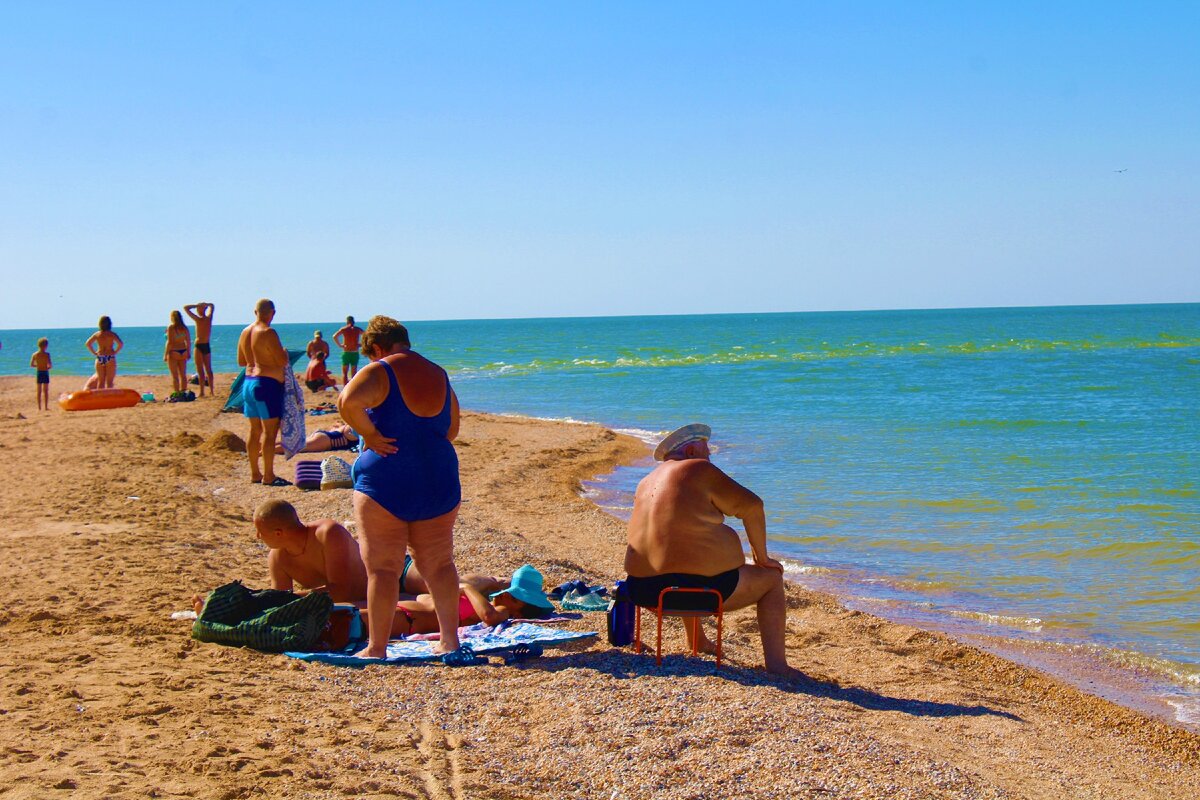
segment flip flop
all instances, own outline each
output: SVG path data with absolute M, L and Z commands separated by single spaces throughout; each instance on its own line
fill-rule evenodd
M 440 660 L 444 665 L 452 667 L 460 667 L 486 664 L 488 661 L 486 657 L 476 655 L 472 647 L 468 644 L 461 644 L 457 650 L 442 655 Z
M 503 657 L 505 664 L 510 666 L 521 662 L 534 659 L 540 657 L 543 653 L 543 649 L 540 645 L 534 644 L 519 644 L 506 653 Z
M 262 484 L 265 486 L 278 487 L 293 486 L 292 482 L 278 476 L 276 476 L 271 482 Z

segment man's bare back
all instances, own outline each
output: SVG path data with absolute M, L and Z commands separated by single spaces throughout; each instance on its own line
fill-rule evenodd
M 348 323 L 337 331 L 334 336 L 334 340 L 343 350 L 352 352 L 358 350 L 361 337 L 363 333 L 363 329 L 352 323 Z
M 637 577 L 672 573 L 711 575 L 740 567 L 745 560 L 738 534 L 723 521 L 744 495 L 754 496 L 708 461 L 691 459 L 663 462 L 638 485 L 629 530 L 629 542 L 625 562 L 626 573 Z
M 289 364 L 289 360 L 276 331 L 270 325 L 259 320 L 246 327 L 239 336 L 238 351 L 238 363 L 246 368 L 246 375 L 250 377 L 269 377 L 282 383 L 285 378 L 285 371 Z
M 323 519 L 304 525 L 303 541 L 298 547 L 294 541 L 278 547 L 272 545 L 268 561 L 273 588 L 289 590 L 297 583 L 308 589 L 321 589 L 329 593 L 334 602 L 365 602 L 367 595 L 367 576 L 357 543 L 345 528 L 332 519 Z M 260 535 L 266 542 L 269 537 L 260 531 Z

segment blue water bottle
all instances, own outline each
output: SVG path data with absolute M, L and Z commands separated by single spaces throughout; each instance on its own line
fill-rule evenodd
M 608 640 L 611 645 L 621 647 L 631 644 L 633 640 L 636 610 L 623 581 L 618 579 L 615 584 L 613 592 L 613 598 L 607 613 L 607 630 Z

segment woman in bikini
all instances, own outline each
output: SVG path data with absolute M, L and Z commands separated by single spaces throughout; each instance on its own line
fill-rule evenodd
M 358 444 L 359 440 L 358 436 L 349 425 L 342 424 L 332 426 L 327 430 L 318 430 L 307 435 L 304 448 L 300 452 L 304 453 L 349 450 Z M 276 444 L 275 449 L 276 454 L 284 454 L 283 444 Z
M 181 311 L 173 310 L 170 315 L 171 324 L 166 328 L 165 333 L 166 342 L 163 359 L 168 365 L 173 384 L 173 391 L 178 393 L 187 392 L 187 364 L 191 350 L 191 337 L 189 329 L 183 322 Z
M 112 325 L 110 317 L 106 315 L 100 317 L 98 323 L 98 330 L 84 344 L 96 359 L 97 388 L 113 388 L 116 371 L 116 356 L 123 347 L 123 341 L 112 329 Z
M 515 571 L 510 582 L 476 576 L 460 584 L 458 609 L 459 625 L 464 626 L 482 622 L 488 625 L 495 625 L 510 619 L 543 619 L 553 611 L 554 607 L 544 593 L 542 575 L 532 565 L 524 565 Z M 412 600 L 398 601 L 391 629 L 392 636 L 439 632 L 438 621 L 431 594 L 419 594 Z

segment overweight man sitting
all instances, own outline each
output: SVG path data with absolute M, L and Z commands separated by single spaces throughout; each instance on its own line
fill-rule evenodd
M 673 432 L 658 445 L 654 458 L 663 462 L 638 484 L 629 528 L 625 567 L 628 577 L 626 585 L 636 605 L 655 608 L 661 589 L 673 586 L 716 589 L 723 596 L 725 611 L 756 605 L 766 671 L 777 674 L 795 674 L 786 662 L 785 645 L 786 606 L 781 564 L 767 555 L 765 510 L 761 499 L 711 463 L 708 442 L 712 432 L 708 425 L 690 424 Z M 724 522 L 727 515 L 742 519 L 755 563 L 747 564 L 738 534 Z M 678 607 L 713 608 L 715 601 L 710 595 L 677 595 L 681 602 L 671 604 Z M 700 632 L 700 647 L 710 653 L 713 649 Z

